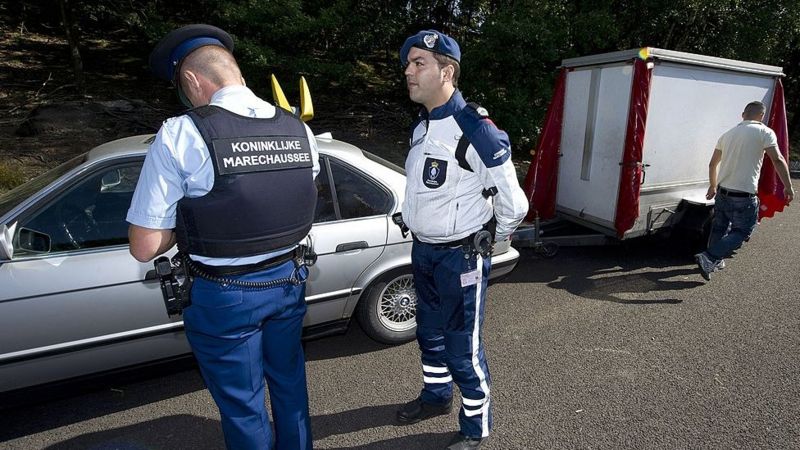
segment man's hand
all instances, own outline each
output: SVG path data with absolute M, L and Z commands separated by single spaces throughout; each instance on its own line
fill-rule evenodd
M 706 196 L 706 199 L 709 200 L 713 199 L 715 197 L 717 189 L 716 190 L 716 186 L 710 186 L 708 189 Z
M 408 235 L 409 229 L 405 223 L 402 217 L 402 212 L 397 212 L 391 216 L 393 222 L 400 228 L 403 238 L 404 238 Z
M 790 185 L 784 187 L 784 191 L 785 205 L 789 206 L 792 201 L 794 196 L 794 192 L 793 187 Z

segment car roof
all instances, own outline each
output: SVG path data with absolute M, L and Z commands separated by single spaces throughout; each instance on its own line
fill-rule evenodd
M 90 164 L 96 162 L 110 158 L 144 155 L 155 138 L 154 134 L 147 134 L 128 137 L 119 139 L 102 144 L 94 148 L 88 152 L 86 162 Z M 321 152 L 333 155 L 345 159 L 364 157 L 362 150 L 352 145 L 332 138 L 331 133 L 323 133 L 316 136 L 318 147 Z
M 104 143 L 92 149 L 87 153 L 86 162 L 91 163 L 109 158 L 114 158 L 122 156 L 133 156 L 147 153 L 148 148 L 154 137 L 151 133 L 150 135 L 140 135 L 128 137 Z

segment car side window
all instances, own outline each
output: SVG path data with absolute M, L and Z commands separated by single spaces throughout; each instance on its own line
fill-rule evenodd
M 354 170 L 332 159 L 329 159 L 330 168 L 337 201 L 342 219 L 348 219 L 378 215 L 388 214 L 392 206 L 392 200 L 391 195 L 370 179 Z
M 124 244 L 128 242 L 128 225 L 125 219 L 141 169 L 141 162 L 102 170 L 95 173 L 71 187 L 33 215 L 23 220 L 19 225 L 14 241 L 14 254 L 22 256 L 34 253 L 51 253 Z
M 318 193 L 315 214 L 314 222 L 319 223 L 337 220 L 337 216 L 334 204 L 327 165 L 327 158 L 320 156 L 319 160 L 320 166 L 320 172 L 315 179 L 316 188 Z

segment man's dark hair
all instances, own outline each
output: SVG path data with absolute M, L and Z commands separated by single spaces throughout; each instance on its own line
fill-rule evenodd
M 747 104 L 744 110 L 743 115 L 748 118 L 755 118 L 765 113 L 766 109 L 764 104 L 759 101 L 754 101 L 748 104 Z
M 437 53 L 433 53 L 433 56 L 437 63 L 440 69 L 448 65 L 453 65 L 454 69 L 452 81 L 453 87 L 458 88 L 458 80 L 460 73 L 460 66 L 458 62 L 454 59 L 445 55 Z

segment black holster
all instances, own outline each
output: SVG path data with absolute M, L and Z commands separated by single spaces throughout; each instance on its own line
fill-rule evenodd
M 183 259 L 186 255 L 180 252 L 170 259 L 165 256 L 162 256 L 154 260 L 155 271 L 159 278 L 163 298 L 168 316 L 182 315 L 182 310 L 191 305 L 191 294 L 192 276 L 186 272 L 186 265 Z

